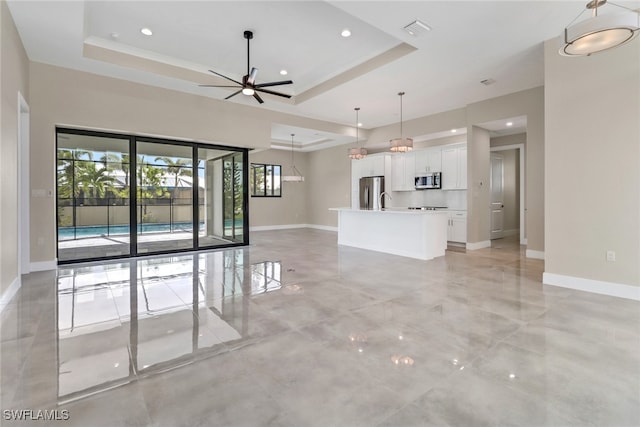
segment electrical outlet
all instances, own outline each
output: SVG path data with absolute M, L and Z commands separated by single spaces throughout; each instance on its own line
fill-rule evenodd
M 606 260 L 610 262 L 616 261 L 616 255 L 615 251 L 608 250 L 606 253 Z

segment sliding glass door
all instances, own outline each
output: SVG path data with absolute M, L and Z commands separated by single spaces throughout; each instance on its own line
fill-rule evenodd
M 137 252 L 141 254 L 155 252 L 194 248 L 193 192 L 193 174 L 192 147 L 181 145 L 153 142 L 138 142 L 136 148 L 137 155 L 136 159 L 137 209 Z
M 57 136 L 57 212 L 58 260 L 63 261 L 122 256 L 131 254 L 129 202 L 130 183 L 129 138 L 106 136 L 94 136 L 61 132 Z
M 227 155 L 223 160 L 223 204 L 224 226 L 224 238 L 238 242 L 243 241 L 243 234 L 244 212 L 243 204 L 244 196 L 244 183 L 243 162 L 241 153 Z
M 246 211 L 246 178 L 243 165 L 246 161 L 244 154 L 227 150 L 204 148 L 198 148 L 199 219 L 201 218 L 199 234 L 199 248 L 210 247 L 222 244 L 241 243 L 245 241 L 244 234 Z
M 63 263 L 210 248 L 248 244 L 247 160 L 247 150 L 235 148 L 69 129 L 57 129 L 57 195 L 58 261 Z

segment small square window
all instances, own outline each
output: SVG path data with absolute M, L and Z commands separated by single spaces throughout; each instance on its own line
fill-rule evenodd
M 281 197 L 281 165 L 261 164 L 252 163 L 250 173 L 250 189 L 252 197 Z

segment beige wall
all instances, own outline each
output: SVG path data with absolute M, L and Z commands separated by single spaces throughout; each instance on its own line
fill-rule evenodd
M 466 113 L 466 108 L 458 109 L 436 114 L 407 121 L 403 121 L 403 136 L 410 137 L 415 137 L 467 126 Z M 395 123 L 390 125 L 371 130 L 367 140 L 364 144 L 365 147 L 374 146 L 381 146 L 388 147 L 390 139 L 395 138 L 399 136 L 399 124 Z
M 309 165 L 312 178 L 309 182 L 309 193 L 308 197 L 309 213 L 308 223 L 316 225 L 337 227 L 337 212 L 327 210 L 333 207 L 349 207 L 351 203 L 351 161 L 348 157 L 345 145 L 309 153 Z
M 545 212 L 545 231 L 546 253 L 545 272 L 606 282 L 640 286 L 640 38 L 627 45 L 589 57 L 568 58 L 557 55 L 557 41 L 551 40 L 545 44 L 545 119 L 546 123 L 545 182 L 546 207 Z M 606 262 L 606 250 L 616 251 L 616 262 Z
M 18 92 L 28 101 L 28 84 L 29 62 L 5 1 L 1 1 L 0 6 L 0 17 L 1 23 L 0 34 L 0 51 L 1 55 L 0 66 L 1 72 L 0 76 L 1 108 L 0 112 L 1 130 L 0 160 L 0 295 L 19 277 L 17 267 L 18 261 L 18 177 Z
M 492 137 L 490 143 L 491 147 L 497 147 L 510 145 L 521 144 L 526 144 L 526 133 L 520 133 L 516 134 L 496 137 Z
M 472 125 L 468 131 L 467 142 L 467 222 L 467 243 L 489 242 L 490 238 L 490 141 L 489 131 Z
M 250 227 L 307 224 L 309 204 L 307 201 L 308 189 L 312 180 L 308 161 L 309 153 L 295 152 L 294 157 L 295 166 L 305 178 L 305 182 L 282 182 L 282 197 L 250 197 L 249 204 L 250 217 L 249 222 Z M 282 175 L 291 175 L 291 151 L 271 149 L 263 151 L 249 152 L 249 163 L 258 163 L 282 165 Z
M 306 153 L 295 152 L 295 165 L 305 177 L 305 181 L 301 183 L 283 182 L 283 192 L 281 198 L 270 198 L 258 197 L 250 198 L 250 227 L 308 224 L 332 227 L 337 227 L 337 213 L 328 210 L 332 207 L 339 207 L 350 206 L 350 160 L 347 155 L 347 148 L 342 146 Z M 291 151 L 277 150 L 272 149 L 258 152 L 250 152 L 250 162 L 282 165 L 284 174 L 290 174 Z

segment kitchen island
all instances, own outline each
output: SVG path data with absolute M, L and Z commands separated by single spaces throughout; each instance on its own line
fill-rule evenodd
M 443 211 L 433 211 L 411 210 L 399 208 L 392 208 L 380 210 L 363 210 L 347 208 L 334 208 L 330 209 L 338 212 L 338 244 L 424 260 L 429 260 L 440 256 L 444 256 L 447 245 L 447 229 L 448 213 Z

